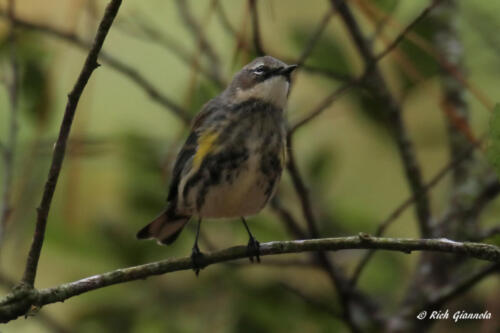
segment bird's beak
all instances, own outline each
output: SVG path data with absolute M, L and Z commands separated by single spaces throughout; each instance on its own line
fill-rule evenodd
M 290 65 L 285 67 L 280 71 L 280 75 L 282 75 L 286 77 L 288 79 L 290 79 L 291 73 L 299 66 L 294 64 L 295 65 Z

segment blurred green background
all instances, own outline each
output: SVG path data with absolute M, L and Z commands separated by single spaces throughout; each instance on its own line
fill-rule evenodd
M 79 103 L 62 172 L 52 206 L 36 284 L 40 289 L 122 267 L 190 253 L 194 235 L 193 228 L 187 228 L 173 246 L 163 247 L 135 240 L 136 231 L 163 209 L 170 166 L 187 133 L 184 124 L 170 112 L 150 99 L 137 85 L 104 63 L 92 76 Z M 45 306 L 38 317 L 17 320 L 0 328 L 1 332 L 160 332 L 320 332 L 347 331 L 341 320 L 303 301 L 290 289 L 297 288 L 335 310 L 338 302 L 326 275 L 312 266 L 273 264 L 273 260 L 307 260 L 308 255 L 288 255 L 279 257 L 264 257 L 261 265 L 250 265 L 244 260 L 237 264 L 215 265 L 202 271 L 199 279 L 189 270 L 92 291 L 62 303 Z M 359 88 L 344 95 L 315 120 L 298 130 L 293 145 L 300 169 L 309 186 L 322 236 L 340 236 L 374 231 L 380 222 L 410 194 L 398 153 L 376 111 L 385 108 L 368 99 Z M 20 279 L 33 232 L 37 205 L 42 192 L 67 95 L 81 69 L 86 53 L 73 45 L 38 32 L 18 30 L 17 49 L 22 70 L 19 139 L 13 183 L 14 214 L 10 220 L 0 254 L 0 272 L 11 280 Z M 222 90 L 161 45 L 137 34 L 137 22 L 146 22 L 194 56 L 200 53 L 197 41 L 186 26 L 174 1 L 124 1 L 103 49 L 136 69 L 170 98 L 194 114 L 205 101 Z M 434 59 L 409 42 L 404 42 L 398 52 L 408 57 L 406 65 L 391 54 L 380 63 L 392 91 L 404 108 L 404 119 L 427 181 L 449 160 L 446 119 L 440 106 L 439 70 Z M 498 100 L 500 38 L 494 32 L 500 29 L 500 1 L 462 1 L 457 17 L 467 81 L 491 100 Z M 264 48 L 273 54 L 297 60 L 312 33 L 330 7 L 327 1 L 276 0 L 259 2 L 260 26 Z M 87 41 L 93 38 L 106 1 L 70 0 L 38 1 L 18 0 L 16 13 L 21 19 L 52 26 L 62 31 L 73 32 Z M 393 309 L 403 294 L 418 256 L 378 251 L 361 278 L 359 286 Z M 363 65 L 339 17 L 333 17 L 306 64 L 353 76 L 362 73 Z M 190 7 L 219 58 L 225 82 L 254 55 L 243 50 L 235 57 L 236 41 L 223 25 L 211 1 L 190 1 Z M 342 83 L 301 69 L 294 79 L 287 117 L 293 124 Z M 203 224 L 201 249 L 207 251 L 210 244 L 218 249 L 247 242 L 246 232 L 238 221 L 217 221 Z M 448 307 L 452 309 L 498 309 L 499 282 L 490 278 Z M 259 242 L 292 238 L 269 207 L 249 222 Z M 427 5 L 427 1 L 380 1 L 368 1 L 404 27 Z M 246 1 L 219 0 L 232 26 L 251 42 L 251 25 Z M 478 138 L 487 130 L 490 113 L 472 94 L 467 93 L 472 130 Z M 418 237 L 413 210 L 409 208 L 387 233 L 395 237 Z M 305 225 L 288 175 L 284 176 L 279 192 L 282 203 Z M 439 214 L 448 204 L 450 183 L 449 176 L 432 191 L 432 210 Z M 0 20 L 0 78 L 9 74 L 6 19 Z M 7 134 L 8 106 L 7 89 L 0 87 L 0 136 L 3 140 Z M 363 251 L 343 251 L 331 256 L 349 272 Z M 373 46 L 379 51 L 402 30 L 389 24 Z M 497 224 L 500 205 L 497 199 L 481 217 L 481 226 Z M 367 37 L 375 31 L 372 22 L 353 6 Z M 425 39 L 431 31 L 423 24 L 414 31 Z M 471 326 L 465 322 L 453 328 L 466 332 Z M 211 66 L 202 55 L 202 66 Z M 418 79 L 408 74 L 416 70 Z M 7 1 L 0 1 L 5 11 Z

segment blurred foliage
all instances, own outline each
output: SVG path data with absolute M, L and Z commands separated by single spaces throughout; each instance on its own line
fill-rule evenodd
M 397 7 L 400 1 L 398 0 L 373 0 L 374 4 L 386 14 L 391 14 Z
M 164 205 L 166 201 L 165 186 L 161 185 L 163 183 L 161 166 L 162 160 L 161 151 L 158 150 L 158 145 L 148 138 L 131 133 L 124 136 L 123 140 L 124 152 L 126 160 L 125 166 L 128 173 L 126 191 L 127 201 L 131 211 L 137 212 L 138 215 L 149 214 L 156 211 Z
M 402 79 L 402 86 L 405 90 L 409 90 L 415 87 L 415 78 L 410 77 L 406 71 L 400 66 L 411 66 L 413 71 L 414 68 L 418 74 L 419 78 L 426 79 L 439 73 L 439 64 L 434 56 L 423 50 L 413 42 L 407 39 L 403 39 L 399 46 L 399 50 L 403 53 L 409 64 L 397 66 L 399 74 Z M 432 43 L 432 36 L 435 29 L 431 21 L 427 19 L 424 19 L 416 24 L 412 31 L 420 40 L 430 43 Z
M 153 242 L 136 241 L 135 232 L 164 209 L 172 163 L 188 131 L 170 112 L 150 100 L 135 84 L 103 62 L 91 78 L 78 107 L 66 159 L 55 196 L 36 285 L 43 288 L 117 268 L 191 253 L 194 231 L 192 222 L 171 247 L 159 247 Z M 231 264 L 209 266 L 197 279 L 192 272 L 179 272 L 84 294 L 65 303 L 44 307 L 42 312 L 71 332 L 348 332 L 342 321 L 317 305 L 310 304 L 286 286 L 290 286 L 339 313 L 338 298 L 327 275 L 316 267 L 268 265 L 266 256 L 261 265 L 250 266 L 246 260 Z M 374 233 L 378 224 L 410 194 L 400 160 L 387 132 L 386 107 L 363 87 L 354 88 L 294 136 L 295 157 L 307 186 L 321 235 L 329 236 L 350 235 L 362 232 Z M 73 85 L 86 55 L 70 44 L 19 29 L 16 46 L 21 70 L 21 103 L 20 136 L 14 183 L 17 208 L 1 251 L 1 270 L 10 278 L 20 277 L 32 235 L 34 218 L 69 89 Z M 382 72 L 403 106 L 403 116 L 427 180 L 448 161 L 449 154 L 444 119 L 437 97 L 442 92 L 434 81 L 440 70 L 435 58 L 406 38 L 396 51 L 383 60 Z M 159 45 L 113 28 L 103 48 L 142 74 L 159 89 L 194 116 L 207 101 L 220 93 L 220 88 Z M 294 0 L 259 3 L 263 47 L 293 60 L 299 57 L 329 6 L 328 2 Z M 496 96 L 499 69 L 497 31 L 500 3 L 479 1 L 459 14 L 468 20 L 461 30 L 469 83 L 488 96 Z M 247 1 L 220 0 L 235 32 L 247 38 L 249 50 L 243 49 L 215 15 L 209 16 L 210 2 L 192 2 L 193 16 L 203 23 L 204 32 L 218 54 L 225 80 L 254 57 Z M 360 288 L 371 294 L 393 314 L 413 271 L 418 255 L 377 252 L 359 282 Z M 19 2 L 19 15 L 89 39 L 95 28 L 95 18 L 85 1 L 56 0 L 48 2 Z M 333 16 L 305 64 L 352 77 L 361 72 L 359 58 L 337 15 Z M 211 65 L 178 15 L 174 1 L 125 2 L 119 16 L 126 17 L 142 11 L 159 32 L 165 31 L 205 66 Z M 342 83 L 301 69 L 294 78 L 288 113 L 291 123 L 304 115 Z M 490 126 L 489 161 L 500 173 L 500 106 L 496 107 L 492 117 L 471 96 L 468 100 L 472 131 L 479 137 Z M 247 243 L 247 233 L 239 221 L 208 222 L 202 225 L 201 251 Z M 269 208 L 248 221 L 253 233 L 261 242 L 293 238 Z M 419 13 L 422 2 L 375 0 L 371 2 L 403 26 Z M 497 295 L 498 285 L 486 282 L 456 302 L 469 312 L 482 307 L 490 295 Z M 279 188 L 280 200 L 304 229 L 306 224 L 289 176 L 285 175 Z M 414 215 L 408 210 L 389 230 L 388 236 L 418 237 Z M 0 330 L 7 332 L 52 332 L 36 317 L 10 323 Z M 434 211 L 438 217 L 447 207 L 450 186 L 447 178 L 432 193 Z M 331 256 L 350 274 L 364 251 L 338 251 Z M 4 140 L 8 106 L 7 91 L 0 85 L 0 141 Z M 5 29 L 0 31 L 0 78 L 7 76 L 8 58 Z M 430 41 L 436 27 L 425 19 L 412 30 L 421 40 Z M 497 223 L 500 203 L 496 202 L 485 212 L 481 225 L 487 227 Z M 371 38 L 378 28 L 353 6 L 363 32 Z M 271 260 L 310 260 L 309 254 L 275 256 Z M 393 25 L 379 21 L 388 40 L 398 34 Z M 435 332 L 458 328 L 443 323 Z M 100 14 L 105 2 L 96 2 Z M 398 61 L 397 50 L 407 61 Z M 419 80 L 408 74 L 417 72 Z
M 16 44 L 15 52 L 17 61 L 20 69 L 20 83 L 19 81 L 21 109 L 33 123 L 39 125 L 47 123 L 51 107 L 51 99 L 50 90 L 51 86 L 49 77 L 49 73 L 46 69 L 46 65 L 49 55 L 40 39 L 40 37 L 31 32 L 20 31 L 15 34 Z M 8 62 L 11 56 L 11 48 L 9 47 L 7 34 L 0 41 L 0 59 L 4 62 Z
M 339 41 L 334 35 L 326 34 L 322 34 L 320 38 L 307 59 L 306 64 L 314 66 L 320 69 L 326 69 L 338 74 L 347 75 L 353 74 L 351 66 L 346 54 Z M 315 33 L 315 26 L 299 26 L 291 26 L 291 39 L 299 55 L 305 45 L 308 45 L 309 40 Z
M 488 160 L 493 167 L 498 176 L 500 177 L 500 104 L 496 104 L 496 105 L 491 116 L 490 125 L 488 136 L 489 141 L 487 153 Z

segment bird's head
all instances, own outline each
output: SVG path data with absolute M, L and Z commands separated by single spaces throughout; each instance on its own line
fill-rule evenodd
M 272 104 L 279 108 L 285 107 L 290 85 L 290 79 L 291 73 L 298 67 L 295 65 L 288 65 L 281 61 L 270 56 L 264 56 L 255 59 L 236 74 L 233 79 L 227 90 L 233 102 L 238 103 L 251 99 L 258 99 Z

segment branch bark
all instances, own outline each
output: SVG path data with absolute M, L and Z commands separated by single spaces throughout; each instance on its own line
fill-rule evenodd
M 115 18 L 122 2 L 121 0 L 111 0 L 107 7 L 98 29 L 93 45 L 89 52 L 81 72 L 72 90 L 68 96 L 68 100 L 60 129 L 59 135 L 55 145 L 52 161 L 41 202 L 37 212 L 37 218 L 33 240 L 28 256 L 22 282 L 25 286 L 33 287 L 45 233 L 48 216 L 65 154 L 67 142 L 79 100 L 88 81 L 92 73 L 99 65 L 97 61 L 100 50 Z
M 31 309 L 38 309 L 45 305 L 63 301 L 77 295 L 108 286 L 172 272 L 192 269 L 193 265 L 190 257 L 168 259 L 137 266 L 119 269 L 50 288 L 40 290 L 21 288 L 14 289 L 12 293 L 0 300 L 0 322 L 7 322 L 27 313 Z M 432 251 L 458 254 L 493 262 L 500 262 L 500 248 L 493 245 L 479 243 L 457 242 L 446 239 L 379 238 L 364 234 L 358 236 L 287 241 L 278 241 L 262 243 L 260 249 L 261 256 L 291 253 L 326 251 L 334 251 L 350 249 L 372 249 L 372 248 L 409 253 L 413 251 Z M 199 260 L 199 264 L 203 267 L 219 263 L 248 257 L 247 246 L 236 246 L 206 254 Z

